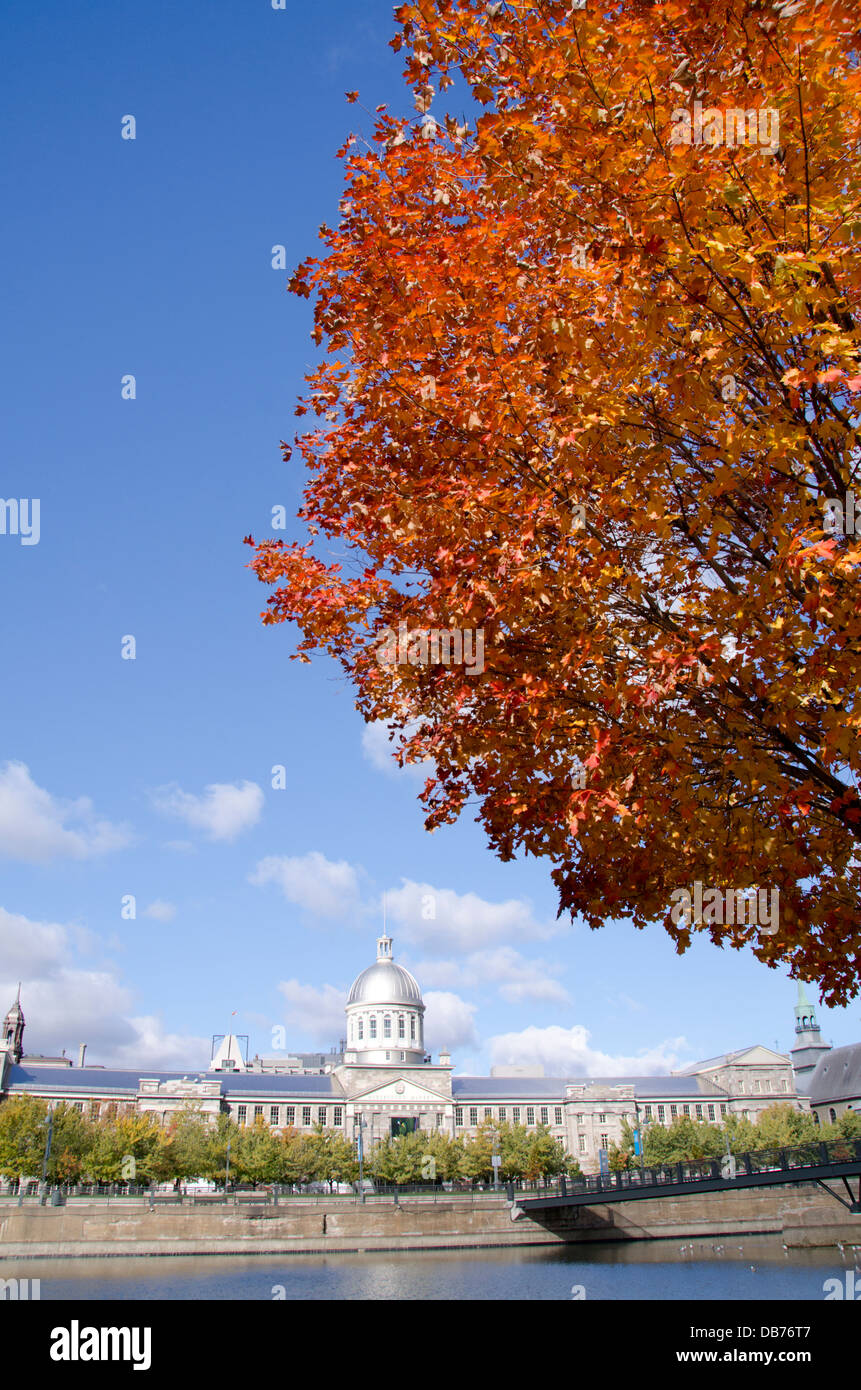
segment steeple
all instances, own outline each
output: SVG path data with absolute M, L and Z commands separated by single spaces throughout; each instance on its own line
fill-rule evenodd
M 6 1014 L 3 1025 L 2 1045 L 11 1055 L 13 1062 L 18 1064 L 23 1054 L 23 1036 L 25 1025 L 25 1020 L 20 1001 L 21 985 L 19 981 L 17 995 L 14 1003 Z
M 791 1053 L 796 1089 L 800 1094 L 805 1092 L 820 1057 L 830 1049 L 830 1045 L 822 1041 L 820 1029 L 813 1006 L 808 999 L 803 982 L 799 981 L 797 1002 L 795 1008 L 795 1027 L 796 1041 Z
M 798 981 L 798 1000 L 795 1008 L 796 1026 L 796 1033 L 808 1032 L 814 1032 L 818 1035 L 819 1029 L 815 1016 L 814 1009 L 807 997 L 803 982 Z

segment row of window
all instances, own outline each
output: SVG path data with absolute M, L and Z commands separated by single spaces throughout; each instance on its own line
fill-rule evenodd
M 357 1020 L 350 1019 L 350 1040 L 364 1041 L 364 1017 L 360 1016 Z M 393 1018 L 386 1014 L 382 1019 L 382 1038 L 389 1041 L 393 1036 Z M 376 1015 L 372 1015 L 368 1020 L 368 1038 L 375 1041 L 378 1037 L 378 1019 Z M 406 1040 L 406 1020 L 404 1015 L 399 1015 L 397 1019 L 397 1036 L 399 1040 Z M 410 1041 L 416 1041 L 416 1016 L 412 1013 L 409 1020 L 410 1024 Z
M 301 1123 L 303 1127 L 309 1127 L 314 1123 L 324 1126 L 339 1128 L 343 1123 L 343 1106 L 332 1106 L 332 1118 L 328 1119 L 329 1109 L 325 1106 L 318 1106 L 316 1110 L 316 1120 L 312 1120 L 313 1107 L 309 1105 L 301 1107 L 290 1105 L 282 1106 L 274 1104 L 268 1106 L 268 1124 L 273 1127 L 282 1126 L 281 1111 L 286 1112 L 283 1121 L 285 1127 L 295 1125 L 297 1109 L 301 1109 Z M 249 1118 L 249 1105 L 239 1104 L 236 1108 L 236 1119 L 240 1126 L 247 1125 Z M 263 1118 L 266 1107 L 261 1104 L 253 1106 L 253 1119 Z
M 524 1108 L 526 1113 L 526 1126 L 535 1126 L 536 1106 L 512 1106 L 511 1111 L 511 1122 L 516 1125 L 522 1124 L 521 1118 Z M 549 1116 L 550 1106 L 537 1107 L 539 1115 L 539 1124 L 544 1125 L 550 1124 Z M 479 1106 L 469 1107 L 469 1126 L 474 1127 L 478 1125 Z M 557 1126 L 563 1125 L 563 1113 L 561 1105 L 553 1108 L 554 1114 L 553 1123 Z M 464 1107 L 455 1107 L 455 1126 L 463 1127 Z M 498 1121 L 507 1122 L 509 1107 L 498 1107 Z M 492 1107 L 483 1107 L 483 1117 L 485 1121 L 494 1119 Z
M 695 1119 L 700 1120 L 706 1118 L 710 1121 L 715 1121 L 717 1117 L 717 1106 L 713 1102 L 706 1105 L 700 1104 L 694 1104 Z M 657 1119 L 659 1123 L 666 1123 L 667 1106 L 659 1103 L 656 1107 L 657 1111 Z M 677 1119 L 679 1112 L 679 1106 L 675 1104 L 669 1104 L 670 1120 Z M 654 1107 L 650 1103 L 644 1106 L 645 1120 L 652 1120 Z M 682 1104 L 681 1108 L 683 1116 L 691 1117 L 691 1104 Z M 727 1113 L 727 1103 L 719 1103 L 720 1118 L 725 1118 Z

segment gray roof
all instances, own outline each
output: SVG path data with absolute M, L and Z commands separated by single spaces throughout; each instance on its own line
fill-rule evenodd
M 785 1054 L 779 1053 L 763 1044 L 753 1044 L 749 1046 L 734 1050 L 718 1056 L 694 1063 L 678 1071 L 675 1075 L 690 1075 L 705 1070 L 713 1069 L 733 1063 L 735 1060 L 759 1047 L 780 1057 L 789 1065 L 791 1059 Z
M 633 1086 L 635 1099 L 692 1098 L 707 1096 L 726 1097 L 726 1091 L 701 1077 L 670 1076 L 636 1077 L 629 1076 L 548 1078 L 452 1077 L 452 1090 L 456 1100 L 497 1100 L 564 1099 L 566 1087 L 574 1085 L 608 1087 Z
M 193 1071 L 117 1070 L 95 1067 L 87 1068 L 31 1067 L 18 1065 L 10 1067 L 7 1083 L 8 1091 L 48 1092 L 55 1094 L 65 1092 L 73 1096 L 95 1094 L 132 1097 L 137 1094 L 141 1079 L 164 1081 L 195 1081 L 218 1082 L 224 1097 L 265 1096 L 294 1098 L 341 1096 L 340 1088 L 334 1087 L 332 1075 L 302 1075 Z
M 842 1047 L 832 1049 L 820 1058 L 808 1082 L 807 1094 L 812 1105 L 861 1099 L 861 1042 Z
M 402 966 L 389 959 L 380 959 L 361 972 L 352 985 L 347 1001 L 348 1005 L 360 1003 L 387 1005 L 411 1004 L 422 1005 L 422 995 L 418 983 L 409 971 Z

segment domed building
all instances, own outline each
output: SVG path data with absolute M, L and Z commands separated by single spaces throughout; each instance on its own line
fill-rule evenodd
M 454 1076 L 449 1051 L 441 1049 L 437 1063 L 426 1051 L 424 1002 L 417 979 L 393 959 L 393 942 L 385 932 L 377 941 L 376 959 L 355 978 L 346 1001 L 346 1038 L 328 1053 L 288 1053 L 284 1029 L 276 1056 L 247 1058 L 247 1039 L 231 1033 L 214 1035 L 209 1066 L 183 1072 L 109 1068 L 85 1063 L 86 1045 L 81 1044 L 77 1067 L 68 1057 L 46 1057 L 23 1052 L 24 1017 L 19 997 L 5 1018 L 0 1041 L 0 1101 L 22 1093 L 65 1102 L 95 1116 L 122 1110 L 156 1113 L 164 1124 L 192 1102 L 206 1116 L 230 1115 L 241 1127 L 262 1120 L 274 1130 L 335 1129 L 367 1151 L 388 1135 L 436 1130 L 454 1137 L 471 1135 L 484 1123 L 545 1127 L 587 1171 L 596 1171 L 611 1142 L 621 1142 L 624 1123 L 664 1125 L 682 1116 L 719 1123 L 732 1113 L 755 1121 L 760 1110 L 781 1099 L 803 1109 L 828 1103 L 828 1117 L 844 1108 L 861 1108 L 856 1082 L 821 1041 L 811 1006 L 803 999 L 796 1010 L 799 1045 L 790 1057 L 756 1045 L 701 1062 L 668 1076 L 551 1077 L 539 1067 L 493 1067 L 490 1076 Z M 808 1086 L 808 1096 L 797 1094 L 792 1061 Z
M 423 1032 L 424 1006 L 419 985 L 409 971 L 395 963 L 392 954 L 392 939 L 385 934 L 378 938 L 376 962 L 361 972 L 352 985 L 347 1000 L 347 1046 L 343 1062 L 370 1065 L 402 1064 L 421 1065 L 425 1063 Z

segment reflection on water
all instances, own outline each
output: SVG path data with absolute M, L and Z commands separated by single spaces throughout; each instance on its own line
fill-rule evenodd
M 771 1236 L 755 1236 L 741 1239 L 637 1243 L 436 1252 L 380 1252 L 282 1257 L 178 1257 L 21 1260 L 0 1263 L 0 1277 L 39 1278 L 42 1300 L 269 1300 L 279 1295 L 287 1300 L 571 1300 L 573 1286 L 583 1286 L 586 1299 L 641 1300 L 709 1299 L 732 1300 L 823 1300 L 823 1281 L 861 1265 L 861 1244 L 843 1249 L 787 1250 Z

